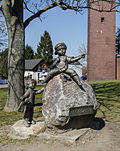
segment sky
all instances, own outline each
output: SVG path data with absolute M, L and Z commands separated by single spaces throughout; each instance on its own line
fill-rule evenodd
M 66 43 L 67 47 L 67 55 L 71 56 L 75 56 L 79 55 L 79 48 L 83 46 L 83 45 L 87 47 L 87 22 L 88 18 L 87 14 L 87 10 L 84 11 L 83 14 L 77 13 L 73 11 L 63 11 L 59 8 L 55 8 L 46 12 L 42 17 L 42 22 L 38 19 L 33 20 L 28 26 L 25 31 L 25 44 L 27 44 L 31 46 L 36 53 L 37 47 L 38 43 L 39 44 L 41 36 L 43 36 L 44 31 L 47 30 L 49 33 L 51 37 L 52 42 L 54 48 L 57 43 L 62 42 Z M 116 28 L 119 27 L 120 27 L 120 14 L 117 13 L 116 16 Z M 25 12 L 25 18 L 29 17 L 28 16 L 27 12 L 26 14 Z
M 87 41 L 87 11 L 85 11 L 83 15 L 82 15 L 78 13 L 77 14 L 73 11 L 61 11 L 61 9 L 57 8 L 53 8 L 55 9 L 51 10 L 45 14 L 43 15 L 44 19 L 42 19 L 42 23 L 39 19 L 35 19 L 26 29 L 25 34 L 25 39 L 26 44 L 31 45 L 35 52 L 40 41 L 40 39 L 46 29 L 48 31 L 51 37 L 52 42 L 54 48 L 57 43 L 62 42 L 66 43 L 67 47 L 67 54 L 71 56 L 72 55 L 78 55 L 79 53 L 79 51 L 78 50 L 81 45 L 86 45 Z

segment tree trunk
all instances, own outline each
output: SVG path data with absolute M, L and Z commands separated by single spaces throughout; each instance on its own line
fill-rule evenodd
M 15 26 L 11 28 L 13 28 L 12 32 L 11 30 L 8 30 L 9 40 L 9 45 L 8 62 L 8 95 L 6 104 L 5 109 L 6 110 L 14 110 L 16 111 L 20 102 L 20 96 L 22 96 L 24 92 L 24 29 L 20 27 L 22 26 L 18 24 Z
M 6 3 L 10 1 L 3 0 L 3 11 L 5 18 L 7 26 L 8 32 L 9 49 L 8 56 L 8 92 L 7 101 L 5 106 L 5 110 L 10 111 L 17 111 L 18 106 L 20 102 L 20 96 L 22 96 L 24 92 L 24 52 L 25 48 L 24 39 L 24 35 L 23 16 L 23 5 L 21 0 L 11 0 L 11 3 Z

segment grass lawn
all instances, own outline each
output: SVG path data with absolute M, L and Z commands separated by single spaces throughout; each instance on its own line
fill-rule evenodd
M 89 83 L 93 88 L 95 92 L 96 97 L 98 104 L 98 111 L 96 116 L 100 117 L 105 118 L 106 121 L 112 121 L 112 122 L 116 121 L 120 121 L 120 80 L 113 80 L 109 81 L 105 81 L 91 82 Z
M 10 125 L 14 123 L 14 122 L 18 120 L 23 119 L 23 113 L 17 112 L 8 112 L 4 111 L 4 107 L 6 102 L 7 96 L 7 88 L 0 88 L 0 127 L 4 125 Z M 41 102 L 42 94 L 37 94 L 35 98 L 35 103 L 36 105 L 34 109 L 35 114 L 34 112 L 34 117 L 37 118 L 41 116 L 42 116 L 42 112 L 40 111 L 42 111 Z M 35 90 L 39 90 L 44 86 L 37 86 Z
M 104 118 L 109 121 L 120 121 L 120 80 L 116 80 L 112 81 L 105 81 L 91 82 L 89 83 L 93 88 L 95 92 L 98 103 L 98 106 L 99 108 L 96 116 Z M 11 112 L 5 112 L 4 109 L 5 104 L 7 97 L 7 90 L 5 87 L 4 89 L 0 89 L 0 127 L 4 125 L 10 125 L 14 123 L 16 121 L 23 118 L 23 113 Z M 42 116 L 41 109 L 41 100 L 42 96 L 43 95 L 40 94 L 36 95 L 36 99 L 35 101 L 36 105 L 34 109 L 34 117 L 37 118 L 41 116 Z M 36 89 L 37 90 L 41 89 L 43 87 L 41 86 L 37 86 Z

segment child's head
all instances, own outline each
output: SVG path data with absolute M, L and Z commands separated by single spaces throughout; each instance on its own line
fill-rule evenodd
M 33 79 L 31 79 L 29 86 L 30 88 L 34 89 L 36 86 L 36 81 Z
M 64 50 L 64 55 L 66 52 L 67 47 L 65 43 L 58 43 L 55 47 L 55 55 L 58 54 L 59 56 L 59 52 L 62 50 Z

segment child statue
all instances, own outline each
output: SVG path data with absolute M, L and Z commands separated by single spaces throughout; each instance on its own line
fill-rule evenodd
M 23 111 L 21 110 L 23 106 L 25 106 L 24 117 L 24 124 L 26 127 L 30 127 L 31 124 L 36 124 L 36 122 L 37 121 L 33 120 L 33 112 L 35 100 L 35 94 L 39 94 L 43 92 L 43 89 L 39 90 L 40 91 L 35 91 L 34 89 L 36 86 L 36 81 L 32 79 L 31 80 L 29 85 L 28 85 L 26 93 L 22 96 L 20 98 L 21 102 L 22 101 L 19 106 L 18 109 L 19 112 Z
M 85 54 L 75 57 L 69 57 L 65 55 L 66 53 L 66 51 L 67 47 L 65 43 L 58 43 L 55 47 L 55 55 L 59 55 L 58 56 L 55 60 L 54 59 L 53 66 L 56 66 L 56 68 L 51 70 L 50 71 L 47 76 L 44 82 L 45 83 L 46 83 L 50 80 L 55 76 L 62 73 L 63 74 L 68 75 L 76 82 L 78 86 L 81 86 L 81 81 L 79 77 L 76 72 L 72 69 L 68 68 L 68 64 L 74 63 L 75 62 L 85 57 Z

